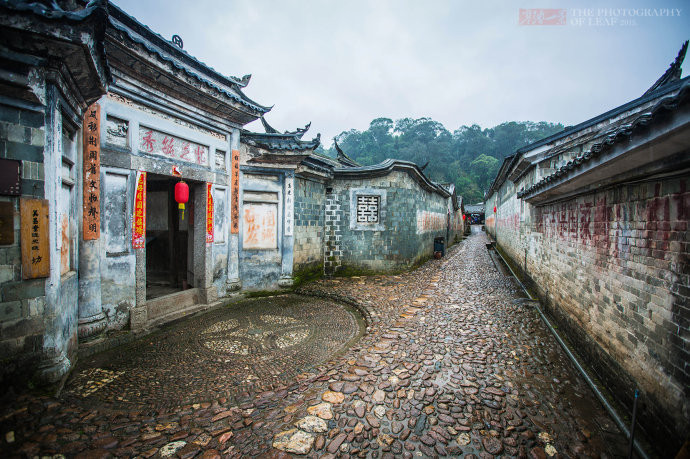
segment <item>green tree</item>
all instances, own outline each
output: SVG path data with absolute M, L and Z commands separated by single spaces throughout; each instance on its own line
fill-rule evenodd
M 390 157 L 413 162 L 419 165 L 429 163 L 424 172 L 432 180 L 444 183 L 455 183 L 457 192 L 468 202 L 480 201 L 496 175 L 502 160 L 524 146 L 563 130 L 563 125 L 559 123 L 516 121 L 506 122 L 490 128 L 483 129 L 478 125 L 462 126 L 451 133 L 440 123 L 430 118 L 404 118 L 394 121 L 389 118 L 382 117 L 372 120 L 367 130 L 361 131 L 353 129 L 342 132 L 335 137 L 339 145 L 349 156 L 364 165 L 376 164 Z M 335 148 L 319 150 L 335 157 Z
M 491 181 L 498 171 L 499 165 L 499 160 L 492 156 L 482 154 L 470 163 L 469 168 L 475 181 L 475 182 L 482 191 L 488 190 Z

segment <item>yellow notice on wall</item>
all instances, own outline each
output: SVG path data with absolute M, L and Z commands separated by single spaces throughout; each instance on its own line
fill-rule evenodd
M 48 207 L 48 201 L 43 199 L 21 198 L 20 203 L 21 245 L 22 265 L 22 275 L 23 279 L 29 279 L 45 277 L 49 277 L 50 269 L 49 236 L 48 225 L 49 218 Z

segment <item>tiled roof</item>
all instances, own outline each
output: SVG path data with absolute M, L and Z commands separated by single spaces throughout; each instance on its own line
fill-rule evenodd
M 103 11 L 108 1 L 104 0 L 91 1 L 85 8 L 76 10 L 66 10 L 61 8 L 58 4 L 54 2 L 50 5 L 37 2 L 38 1 L 6 0 L 0 0 L 0 6 L 9 9 L 19 12 L 23 12 L 32 13 L 36 15 L 41 16 L 47 19 L 74 21 L 80 21 L 85 19 L 94 13 L 99 10 Z
M 295 137 L 282 134 L 253 133 L 248 131 L 243 131 L 241 137 L 243 143 L 271 150 L 290 150 L 297 151 L 312 150 L 318 147 L 320 143 L 320 134 L 315 138 L 310 141 L 303 141 Z
M 171 64 L 178 69 L 205 85 L 214 89 L 245 106 L 261 113 L 267 113 L 272 107 L 263 106 L 253 101 L 242 92 L 241 88 L 246 87 L 252 75 L 246 75 L 241 78 L 222 75 L 211 67 L 198 60 L 182 49 L 176 46 L 114 5 L 110 4 L 110 24 L 116 29 L 126 34 L 131 40 L 140 45 L 163 61 Z M 230 87 L 232 91 L 222 87 L 221 84 Z
M 310 141 L 305 141 L 301 140 L 304 135 L 310 127 L 311 123 L 307 124 L 304 128 L 299 128 L 294 131 L 287 131 L 282 133 L 270 126 L 262 115 L 261 120 L 266 133 L 257 133 L 243 130 L 241 134 L 241 141 L 246 144 L 263 148 L 270 150 L 282 150 L 297 151 L 312 150 L 318 147 L 320 143 L 320 134 L 315 138 Z
M 419 166 L 412 162 L 392 159 L 388 159 L 378 164 L 369 166 L 347 167 L 338 167 L 334 169 L 334 176 L 337 178 L 354 178 L 363 177 L 365 178 L 385 175 L 395 170 L 401 170 L 409 173 L 421 186 L 429 191 L 435 192 L 447 198 L 451 195 L 444 187 L 428 179 L 424 173 L 420 170 Z
M 656 117 L 662 113 L 673 110 L 690 99 L 690 81 L 686 81 L 677 94 L 665 97 L 660 100 L 649 110 L 643 112 L 630 122 L 619 126 L 604 135 L 602 140 L 595 143 L 586 151 L 578 155 L 552 173 L 530 187 L 517 193 L 518 199 L 533 194 L 548 187 L 550 183 L 567 174 L 578 169 L 591 160 L 622 141 L 630 138 L 633 134 L 652 123 Z

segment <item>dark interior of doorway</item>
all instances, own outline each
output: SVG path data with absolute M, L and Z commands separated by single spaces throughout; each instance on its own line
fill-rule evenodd
M 177 204 L 174 199 L 174 188 L 179 179 L 149 173 L 147 180 L 147 220 L 146 243 L 146 296 L 147 300 L 177 292 L 191 287 L 187 281 L 193 279 L 188 274 L 188 260 L 192 247 L 189 243 L 191 239 L 190 234 L 192 210 L 192 187 L 190 187 L 190 198 L 185 210 L 183 219 Z

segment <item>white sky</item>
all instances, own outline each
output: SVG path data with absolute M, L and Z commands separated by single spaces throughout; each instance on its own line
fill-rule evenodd
M 365 130 L 373 118 L 431 117 L 453 131 L 462 125 L 479 124 L 483 129 L 507 121 L 546 121 L 576 124 L 640 96 L 668 68 L 683 42 L 690 37 L 690 6 L 681 1 L 546 1 L 372 0 L 114 0 L 117 5 L 168 40 L 174 33 L 182 36 L 185 50 L 220 73 L 239 77 L 250 72 L 253 76 L 244 93 L 259 104 L 276 107 L 265 117 L 277 130 L 292 130 L 313 121 L 307 139 L 319 132 L 326 147 L 339 132 L 353 128 Z M 520 8 L 565 8 L 568 24 L 560 26 L 518 26 Z M 637 8 L 635 17 L 611 16 L 612 10 Z M 661 16 L 646 7 L 673 10 L 674 16 Z M 257 121 L 247 128 L 264 132 Z M 581 19 L 584 25 L 572 24 Z

